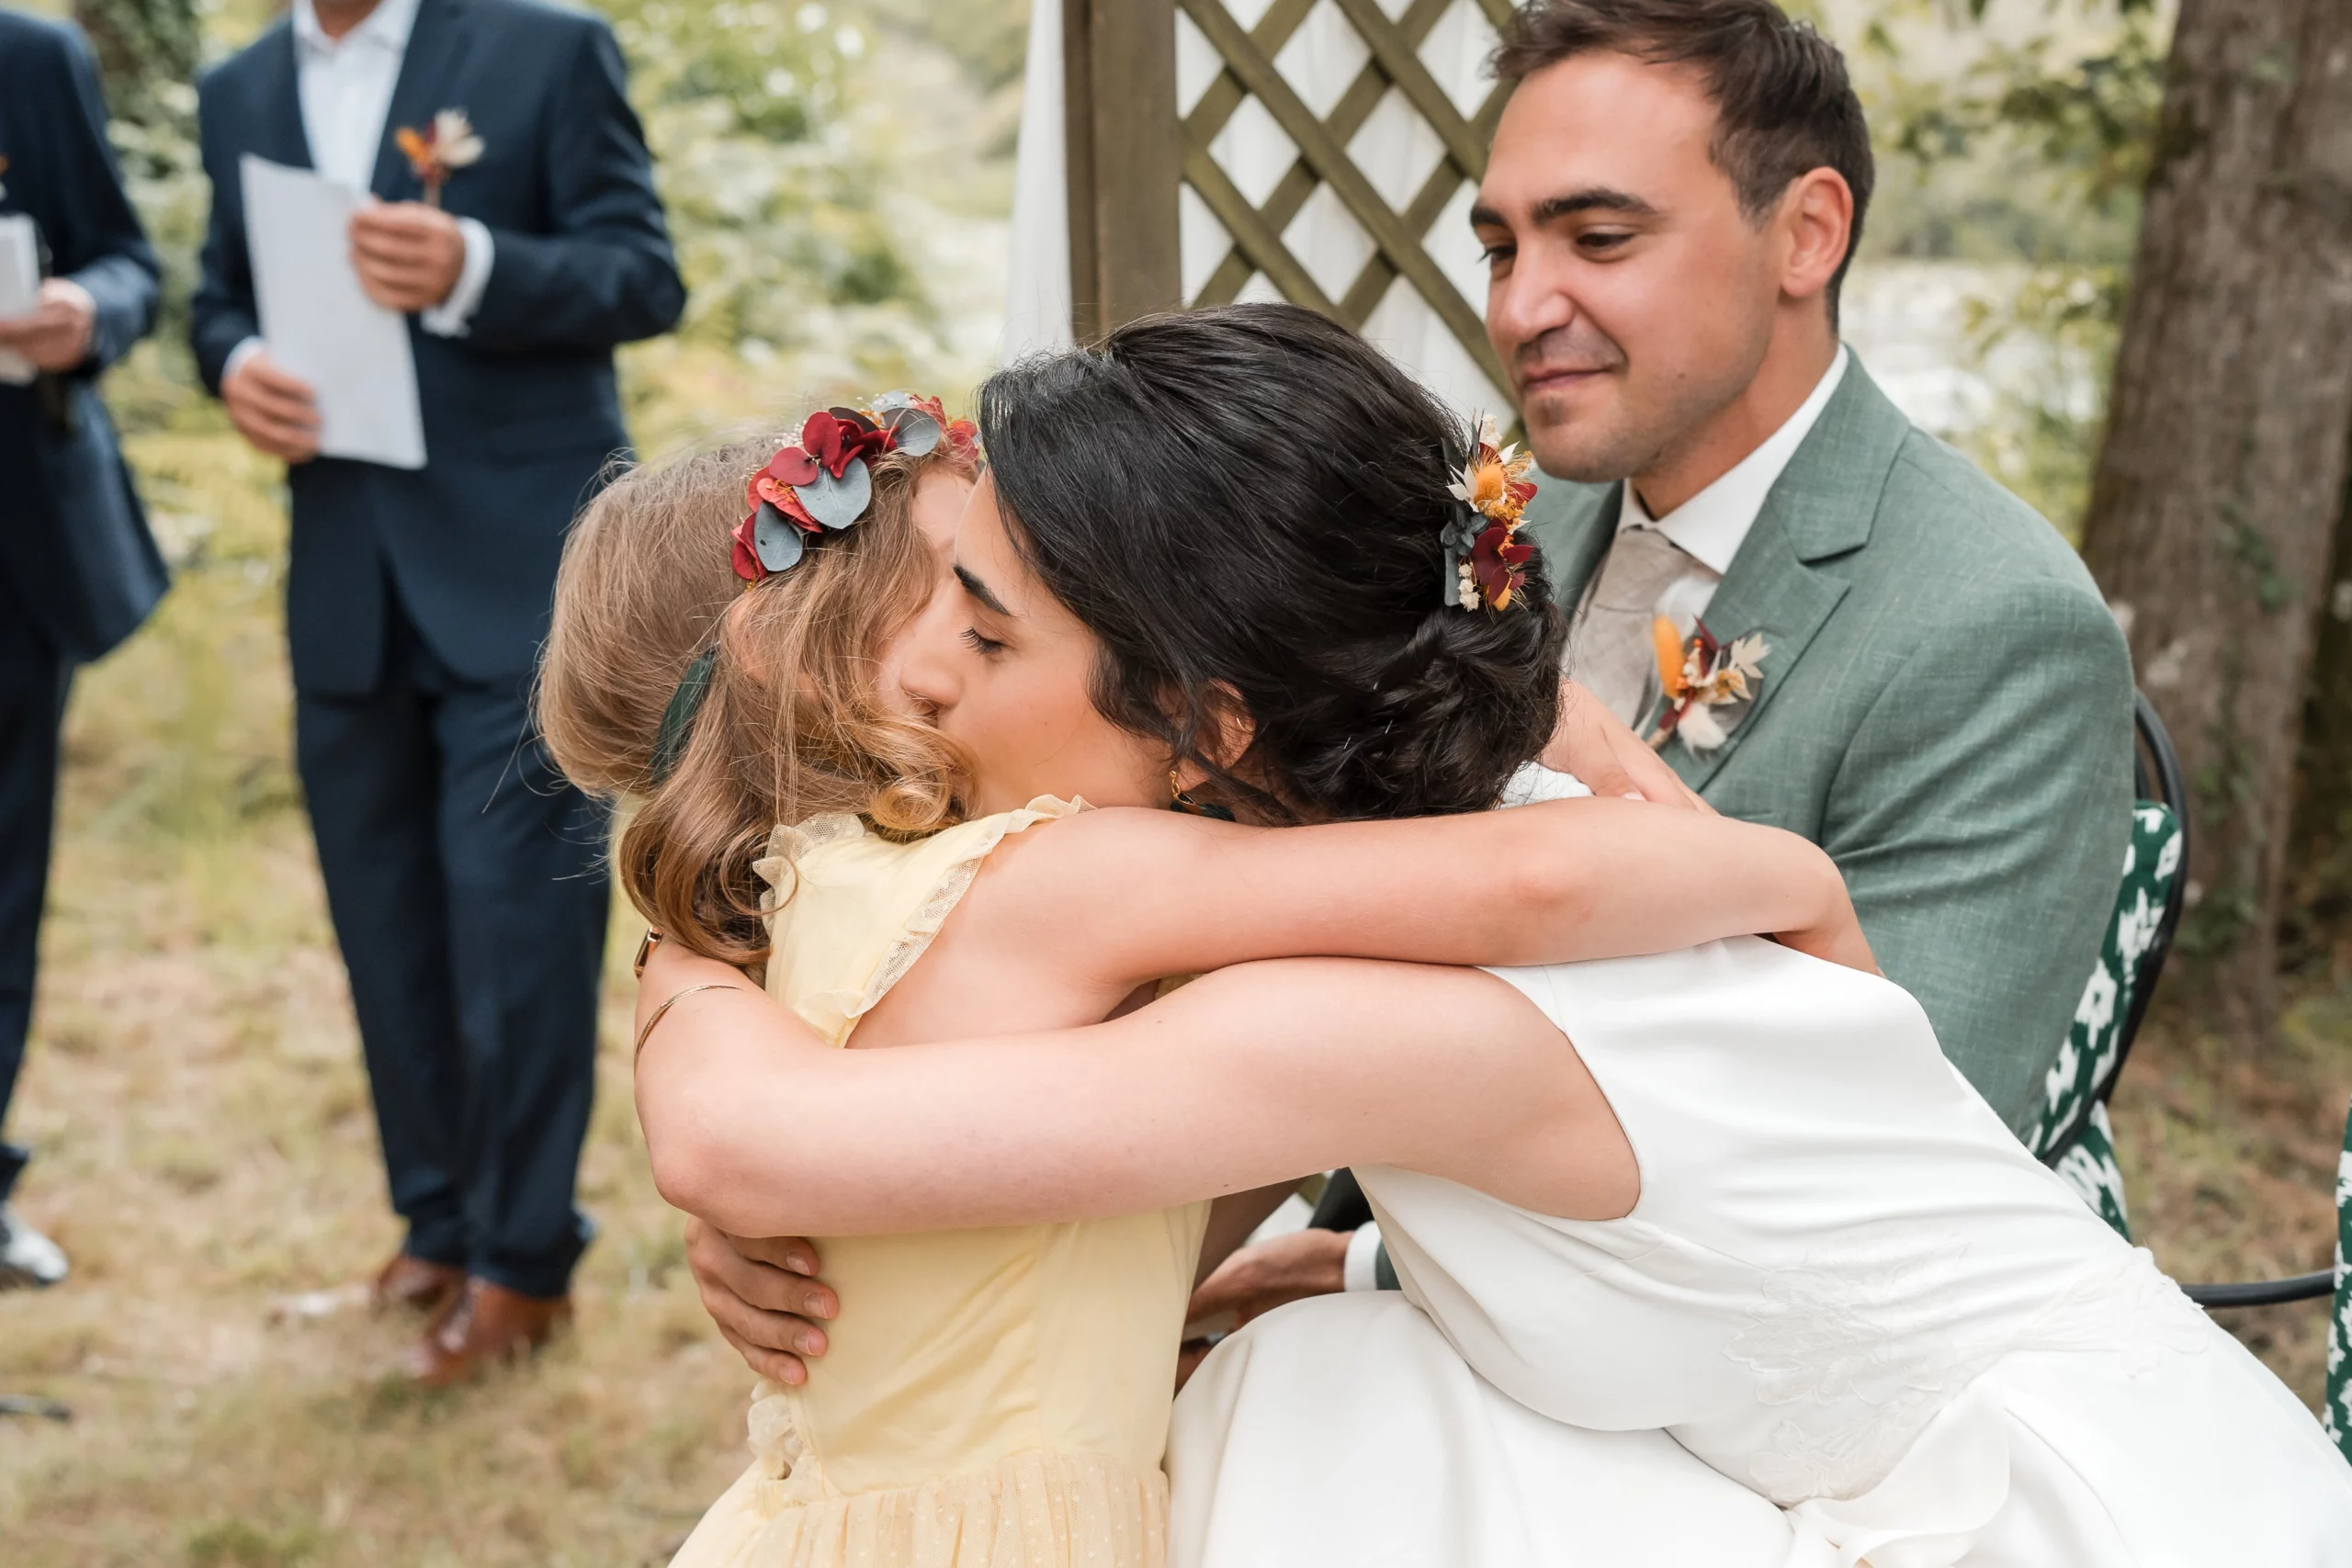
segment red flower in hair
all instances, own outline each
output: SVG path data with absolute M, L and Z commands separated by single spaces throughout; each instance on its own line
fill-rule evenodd
M 1468 562 L 1487 604 L 1492 610 L 1507 609 L 1515 592 L 1525 583 L 1525 575 L 1521 569 L 1532 556 L 1533 546 L 1517 541 L 1515 528 L 1498 523 L 1485 529 L 1474 542 Z
M 954 459 L 958 466 L 968 468 L 977 466 L 981 459 L 978 430 L 972 421 L 958 418 L 945 423 L 946 439 Z
M 736 574 L 748 582 L 757 582 L 771 574 L 760 560 L 754 544 L 754 532 L 763 502 L 775 509 L 805 533 L 817 533 L 820 527 L 793 491 L 790 475 L 806 470 L 812 480 L 815 476 L 815 465 L 801 449 L 789 447 L 781 450 L 748 481 L 745 518 L 733 534 L 733 564 Z
M 883 455 L 896 448 L 896 435 L 851 409 L 837 409 L 813 412 L 804 425 L 800 449 L 786 448 L 786 453 L 801 459 L 790 473 L 778 475 L 790 484 L 812 483 L 818 467 L 837 480 L 842 478 L 851 461 Z

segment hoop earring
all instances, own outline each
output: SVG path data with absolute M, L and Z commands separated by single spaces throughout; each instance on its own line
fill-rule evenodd
M 1171 792 L 1170 809 L 1184 814 L 1219 821 L 1233 822 L 1238 820 L 1232 810 L 1223 806 L 1197 799 L 1181 785 L 1177 769 L 1170 767 L 1169 780 Z

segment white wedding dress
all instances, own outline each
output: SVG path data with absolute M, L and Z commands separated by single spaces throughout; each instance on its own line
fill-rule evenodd
M 1498 972 L 1562 1028 L 1608 1098 L 1641 1167 L 1641 1195 L 1631 1215 L 1605 1223 L 1550 1218 L 1409 1170 L 1358 1168 L 1405 1291 L 1313 1298 L 1267 1314 L 1218 1346 L 1179 1398 L 1169 1449 L 1175 1568 L 1462 1564 L 1592 1568 L 2113 1568 L 2352 1565 L 2352 1471 L 2284 1386 L 2028 1153 L 1942 1055 L 1917 1002 L 1895 986 L 1752 938 L 1654 957 Z

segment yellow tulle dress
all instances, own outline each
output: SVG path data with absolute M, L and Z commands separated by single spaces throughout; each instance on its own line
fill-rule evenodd
M 842 1302 L 827 1350 L 798 1390 L 762 1381 L 748 1416 L 752 1465 L 709 1510 L 673 1560 L 673 1568 L 1159 1568 L 1165 1559 L 1166 1483 L 1162 1469 L 1178 1342 L 1207 1213 L 1199 1205 L 1121 1218 L 996 1229 L 819 1240 L 822 1273 Z M 989 852 L 1008 835 L 1082 808 L 1044 796 L 1024 809 L 968 822 L 913 843 L 890 843 L 844 814 L 777 829 L 759 873 L 786 894 L 773 916 L 767 988 L 837 1047 L 925 950 Z

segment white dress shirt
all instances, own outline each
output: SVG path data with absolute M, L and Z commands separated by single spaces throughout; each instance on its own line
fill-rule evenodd
M 421 0 L 382 0 L 369 15 L 338 39 L 325 33 L 311 0 L 294 0 L 291 17 L 297 62 L 300 110 L 314 169 L 322 176 L 365 195 L 369 190 L 387 129 L 387 119 Z M 473 218 L 458 219 L 466 251 L 464 267 L 447 299 L 418 316 L 424 330 L 444 338 L 465 336 L 487 284 L 494 260 L 494 243 L 487 227 Z M 257 336 L 240 344 L 225 363 L 224 380 L 263 343 Z
M 1663 534 L 1690 558 L 1689 568 L 1660 592 L 1656 612 L 1672 621 L 1684 639 L 1691 636 L 1774 486 L 1839 386 L 1849 361 L 1849 351 L 1841 344 L 1832 364 L 1805 400 L 1779 429 L 1729 470 L 1662 519 L 1651 517 L 1632 480 L 1623 481 L 1618 531 L 1645 526 Z

